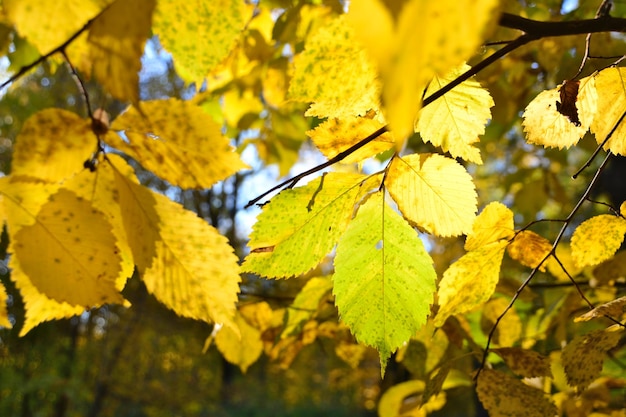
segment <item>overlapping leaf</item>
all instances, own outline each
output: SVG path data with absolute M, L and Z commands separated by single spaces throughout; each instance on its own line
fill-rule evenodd
M 185 188 L 206 188 L 246 167 L 231 147 L 213 118 L 199 107 L 191 103 L 175 99 L 150 101 L 141 103 L 142 114 L 133 107 L 114 121 L 111 129 L 123 131 L 128 141 L 110 132 L 105 138 L 107 143 L 123 151 L 160 177 L 175 185 Z
M 225 327 L 221 328 L 217 333 L 215 337 L 215 343 L 220 352 L 227 361 L 239 367 L 244 375 L 249 367 L 257 361 L 263 351 L 263 346 L 260 330 L 252 326 L 237 312 L 234 319 L 234 323 L 240 331 L 236 332 L 232 328 Z
M 595 80 L 592 76 L 581 79 L 575 103 L 578 117 L 578 122 L 572 120 L 567 116 L 559 112 L 557 107 L 562 106 L 560 88 L 564 88 L 563 84 L 557 88 L 543 91 L 525 108 L 523 125 L 529 143 L 542 145 L 546 147 L 569 148 L 577 143 L 587 131 L 593 122 L 597 106 L 598 94 L 596 90 Z
M 284 278 L 305 273 L 318 265 L 336 244 L 352 216 L 355 204 L 375 185 L 376 177 L 371 178 L 358 174 L 329 173 L 304 186 L 283 191 L 264 206 L 251 235 L 249 245 L 251 252 L 246 258 L 242 266 L 244 272 L 252 272 L 263 276 L 275 278 Z
M 372 195 L 360 208 L 354 220 L 350 223 L 338 245 L 335 259 L 334 292 L 341 319 L 349 326 L 359 342 L 375 347 L 379 352 L 383 370 L 388 358 L 400 345 L 408 340 L 425 322 L 432 302 L 436 276 L 430 257 L 416 233 L 392 208 L 385 203 L 383 193 L 379 192 Z
M 464 248 L 468 251 L 475 250 L 487 244 L 495 242 L 502 239 L 508 239 L 512 237 L 514 233 L 514 225 L 513 212 L 503 204 L 499 202 L 492 202 L 486 206 L 476 218 L 473 224 L 471 233 L 468 234 Z
M 398 157 L 393 159 L 387 175 L 386 185 L 402 213 L 411 224 L 419 226 L 428 232 L 442 237 L 458 235 L 471 232 L 477 208 L 477 197 L 472 178 L 462 166 L 454 160 L 437 154 L 413 154 L 402 158 Z
M 332 290 L 332 281 L 324 277 L 314 277 L 309 280 L 298 294 L 290 307 L 287 311 L 287 320 L 283 331 L 281 335 L 282 338 L 289 336 L 300 331 L 303 324 L 312 317 L 313 317 L 318 310 L 320 300 Z
M 485 303 L 492 295 L 498 282 L 502 259 L 507 243 L 506 241 L 501 240 L 480 247 L 474 251 L 468 252 L 446 270 L 439 284 L 438 299 L 440 308 L 434 319 L 435 326 L 442 326 L 448 317 L 453 315 L 467 312 Z
M 552 378 L 552 373 L 551 369 L 550 358 L 542 355 L 535 351 L 514 347 L 503 347 L 491 350 L 503 358 L 508 367 L 515 373 L 520 376 L 525 378 L 546 377 Z
M 591 265 L 596 265 L 611 258 L 617 251 L 622 243 L 626 232 L 626 219 L 617 216 L 609 215 L 600 215 L 591 218 L 585 221 L 576 228 L 572 236 L 571 244 L 572 256 L 577 266 L 582 268 Z
M 532 231 L 524 230 L 516 234 L 515 238 L 507 248 L 508 253 L 511 258 L 519 262 L 523 265 L 533 268 L 537 267 L 546 257 L 552 249 L 552 245 L 548 240 Z M 540 265 L 540 271 L 545 271 L 547 266 L 547 261 Z
M 597 113 L 599 117 L 594 118 L 591 129 L 594 134 L 598 144 L 603 143 L 607 136 L 614 128 L 626 110 L 626 68 L 621 67 L 605 69 L 595 76 L 595 81 L 596 89 L 601 92 L 598 96 L 597 109 Z M 624 139 L 626 132 L 626 123 L 623 122 L 616 128 L 611 137 L 604 147 L 615 154 L 626 155 L 626 142 Z
M 454 157 L 458 157 L 481 165 L 482 161 L 478 148 L 471 145 L 479 140 L 479 135 L 484 134 L 487 121 L 491 118 L 490 108 L 495 104 L 488 91 L 482 87 L 477 81 L 471 79 L 464 82 L 420 111 L 416 129 L 420 134 L 423 140 L 441 148 L 444 152 L 448 152 Z M 442 76 L 435 76 L 429 85 L 425 95 L 427 97 L 434 93 L 455 79 L 470 68 L 467 64 Z
M 598 306 L 594 308 L 590 311 L 578 317 L 573 321 L 577 322 L 584 321 L 588 321 L 595 318 L 609 316 L 619 321 L 626 312 L 626 296 L 624 296 Z

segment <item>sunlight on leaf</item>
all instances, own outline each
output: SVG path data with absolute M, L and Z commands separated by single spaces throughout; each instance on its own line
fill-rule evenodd
M 479 149 L 471 145 L 479 141 L 479 136 L 485 133 L 485 128 L 487 121 L 492 118 L 490 109 L 495 104 L 488 91 L 482 87 L 477 81 L 470 79 L 460 84 L 448 93 L 420 111 L 416 128 L 423 140 L 441 148 L 445 152 L 449 152 L 453 158 L 459 157 L 467 161 L 482 165 L 482 160 Z M 425 93 L 426 98 L 448 84 L 471 67 L 465 64 L 463 66 L 443 76 L 435 76 Z
M 558 414 L 556 406 L 547 397 L 542 391 L 527 385 L 521 381 L 513 377 L 498 371 L 487 369 L 483 369 L 478 377 L 476 389 L 478 397 L 490 416 L 495 417 L 513 416 L 520 417 L 539 417 L 554 416 Z
M 253 228 L 248 245 L 251 249 L 242 266 L 243 271 L 254 273 L 271 278 L 287 278 L 305 273 L 317 266 L 336 244 L 352 217 L 355 204 L 372 188 L 379 185 L 380 176 L 368 177 L 359 174 L 337 173 L 332 172 L 310 182 L 305 186 L 284 190 L 265 205 Z
M 583 389 L 600 376 L 604 360 L 607 352 L 618 344 L 623 332 L 623 328 L 615 325 L 603 330 L 599 330 L 593 331 L 585 335 L 575 337 L 562 351 L 562 361 L 567 378 L 568 384 L 579 389 Z
M 575 322 L 588 321 L 595 318 L 608 316 L 613 318 L 617 320 L 621 320 L 623 315 L 626 313 L 626 296 L 624 296 L 603 304 L 596 307 L 590 311 L 578 317 L 574 320 Z
M 25 122 L 16 140 L 12 163 L 12 175 L 32 178 L 51 183 L 56 183 L 71 177 L 84 169 L 83 163 L 96 151 L 97 139 L 91 130 L 91 121 L 81 118 L 74 113 L 60 109 L 46 109 L 34 114 Z
M 490 349 L 499 355 L 513 372 L 518 375 L 525 378 L 546 377 L 552 377 L 550 358 L 542 355 L 537 352 L 530 350 L 514 347 L 507 347 L 503 348 Z
M 378 109 L 378 97 L 380 88 L 375 71 L 365 52 L 354 39 L 353 30 L 345 23 L 345 17 L 341 16 L 322 27 L 307 39 L 304 51 L 296 56 L 294 73 L 288 92 L 290 98 L 299 101 L 314 102 L 304 115 L 310 116 L 344 118 L 354 116 L 364 115 L 370 110 Z
M 464 247 L 466 251 L 476 250 L 482 246 L 495 242 L 502 239 L 508 239 L 512 237 L 514 233 L 514 229 L 513 212 L 503 204 L 499 202 L 492 202 L 486 206 L 476 218 L 473 224 L 471 233 L 468 234 Z
M 598 144 L 602 143 L 626 110 L 626 68 L 609 68 L 602 71 L 595 76 L 596 89 L 601 92 L 598 97 L 597 113 L 600 116 L 595 118 L 591 126 L 591 130 L 595 135 L 596 140 Z M 626 156 L 626 142 L 624 138 L 626 134 L 626 123 L 623 121 L 613 134 L 611 139 L 605 144 L 604 149 L 609 150 L 613 153 Z
M 626 219 L 612 215 L 598 215 L 585 221 L 574 230 L 571 241 L 572 256 L 577 266 L 581 268 L 588 266 L 596 265 L 611 258 L 617 251 L 623 242 L 626 231 Z
M 243 2 L 239 0 L 225 0 L 206 2 L 199 0 L 191 0 L 183 2 L 175 0 L 159 0 L 155 14 L 153 30 L 163 45 L 173 56 L 177 73 L 188 83 L 195 82 L 199 87 L 205 77 L 225 59 L 234 46 L 246 23 L 248 13 Z
M 499 278 L 499 274 L 503 256 L 507 242 L 502 240 L 485 245 L 474 251 L 468 252 L 446 270 L 439 284 L 438 301 L 440 308 L 434 319 L 434 323 L 438 327 L 443 325 L 449 316 L 464 313 L 484 304 L 492 296 Z
M 18 258 L 22 270 L 37 289 L 52 299 L 71 304 L 87 306 L 99 306 L 106 303 L 120 303 L 124 301 L 116 287 L 115 282 L 120 272 L 120 256 L 111 228 L 103 213 L 93 208 L 89 202 L 77 196 L 72 192 L 62 189 L 51 197 L 38 213 L 34 224 L 20 229 L 15 235 L 12 244 L 14 255 Z
M 390 193 L 402 213 L 409 222 L 424 229 L 428 232 L 442 237 L 455 236 L 470 232 L 476 215 L 477 205 L 477 196 L 472 179 L 463 166 L 453 159 L 436 154 L 414 154 L 403 157 L 397 157 L 393 159 L 387 175 L 386 184 Z
M 436 277 L 432 259 L 414 230 L 386 203 L 382 192 L 376 192 L 362 205 L 338 245 L 335 260 L 334 293 L 341 318 L 349 327 L 359 342 L 375 347 L 379 352 L 383 371 L 388 358 L 396 349 L 409 339 L 426 321 L 433 298 Z
M 144 44 L 150 35 L 152 24 L 152 14 L 156 5 L 156 0 L 117 0 L 101 15 L 94 21 L 89 31 L 88 39 L 93 67 L 94 75 L 110 94 L 121 101 L 129 101 L 136 105 L 139 101 L 139 72 L 141 68 L 141 60 L 144 50 Z
M 548 240 L 534 232 L 527 230 L 523 230 L 515 235 L 513 242 L 507 247 L 507 251 L 510 257 L 525 266 L 532 268 L 537 267 L 541 261 L 543 261 L 552 249 L 552 245 Z M 546 272 L 547 262 L 544 262 L 539 269 L 541 272 Z
M 560 103 L 561 97 L 559 90 L 562 86 L 542 92 L 530 102 L 525 111 L 523 125 L 528 143 L 542 145 L 546 147 L 568 148 L 576 144 L 587 131 L 593 122 L 597 106 L 598 95 L 593 76 L 581 79 L 576 104 L 580 121 L 578 125 L 562 114 L 557 111 L 557 102 Z
M 8 296 L 6 292 L 5 286 L 0 282 L 0 327 L 8 328 L 8 329 L 12 328 L 12 324 L 9 319 L 7 308 L 7 304 Z
M 242 169 L 247 168 L 229 144 L 227 139 L 222 133 L 219 126 L 210 115 L 194 104 L 176 99 L 141 102 L 141 110 L 145 116 L 132 107 L 113 122 L 112 129 L 123 131 L 129 141 L 124 141 L 119 135 L 109 132 L 104 139 L 108 144 L 121 150 L 139 162 L 147 169 L 174 185 L 184 188 L 207 188 Z

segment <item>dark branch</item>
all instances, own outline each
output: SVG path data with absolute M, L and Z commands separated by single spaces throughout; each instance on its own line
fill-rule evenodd
M 613 17 L 609 16 L 592 19 L 574 21 L 554 22 L 549 22 L 533 20 L 507 13 L 503 13 L 500 18 L 499 22 L 499 26 L 507 28 L 519 30 L 536 38 L 552 37 L 604 32 L 626 32 L 626 19 Z

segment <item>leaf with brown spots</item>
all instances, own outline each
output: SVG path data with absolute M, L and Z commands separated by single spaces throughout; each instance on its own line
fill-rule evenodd
M 590 311 L 578 317 L 574 320 L 575 322 L 586 321 L 599 317 L 604 317 L 606 316 L 611 317 L 619 321 L 626 311 L 626 296 L 624 296 L 596 307 Z
M 230 146 L 228 140 L 220 131 L 220 127 L 210 115 L 197 105 L 176 99 L 142 102 L 141 109 L 142 115 L 136 108 L 132 107 L 113 122 L 112 130 L 123 131 L 128 141 L 109 131 L 104 140 L 110 145 L 124 152 L 139 162 L 145 168 L 174 185 L 184 188 L 207 188 L 240 170 L 247 167 Z
M 512 243 L 507 247 L 507 251 L 510 257 L 523 265 L 532 268 L 539 266 L 540 262 L 543 261 L 552 249 L 552 245 L 548 240 L 534 232 L 527 230 L 523 230 L 516 235 Z M 539 268 L 542 272 L 546 271 L 547 264 L 545 261 Z
M 525 378 L 544 377 L 552 377 L 552 374 L 550 364 L 550 359 L 534 351 L 520 348 L 504 348 L 492 349 L 492 351 L 498 354 L 512 371 L 518 375 Z

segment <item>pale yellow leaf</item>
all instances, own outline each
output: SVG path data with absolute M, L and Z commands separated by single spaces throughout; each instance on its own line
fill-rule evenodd
M 481 402 L 488 412 L 490 417 L 506 417 L 510 416 L 521 417 L 552 417 L 558 414 L 556 407 L 541 390 L 528 386 L 521 381 L 513 377 L 498 371 L 487 369 L 482 369 L 478 377 L 476 391 Z
M 557 102 L 561 102 L 561 96 L 559 90 L 563 85 L 553 89 L 543 91 L 529 103 L 524 113 L 523 127 L 526 134 L 527 141 L 532 144 L 542 145 L 546 147 L 568 148 L 576 144 L 589 129 L 596 113 L 598 95 L 596 91 L 595 81 L 593 77 L 586 77 L 580 81 L 577 99 L 575 103 L 580 121 L 579 126 L 557 110 Z
M 378 417 L 425 417 L 431 412 L 441 409 L 446 403 L 446 396 L 444 392 L 430 398 L 428 402 L 422 404 L 422 397 L 425 387 L 425 382 L 417 380 L 411 380 L 393 386 L 383 393 L 378 405 Z
M 493 13 L 497 0 L 445 0 L 436 2 L 425 0 L 410 0 L 404 3 L 397 16 L 393 16 L 382 0 L 363 0 L 350 3 L 348 18 L 356 33 L 357 37 L 366 48 L 378 66 L 383 83 L 382 95 L 384 106 L 384 112 L 400 148 L 408 136 L 413 132 L 415 119 L 420 108 L 424 91 L 434 75 L 444 75 L 470 58 L 483 40 L 488 24 L 497 16 Z M 372 16 L 376 16 L 376 24 L 372 24 Z
M 562 360 L 568 384 L 579 389 L 583 389 L 600 376 L 606 352 L 613 348 L 618 344 L 623 333 L 623 328 L 617 325 L 615 325 L 603 330 L 599 330 L 593 331 L 585 335 L 575 337 L 562 351 Z
M 319 125 L 314 129 L 306 132 L 318 149 L 330 160 L 334 157 L 364 139 L 385 125 L 378 120 L 365 117 L 348 117 L 344 119 L 330 119 Z M 347 163 L 359 162 L 367 158 L 387 150 L 393 147 L 395 142 L 390 132 L 386 132 L 371 142 L 352 153 L 341 161 Z
M 62 189 L 50 197 L 48 202 L 42 206 L 35 219 L 35 223 L 20 229 L 14 236 L 12 243 L 13 254 L 19 261 L 22 270 L 39 291 L 53 299 L 71 304 L 93 307 L 108 303 L 122 303 L 123 298 L 115 286 L 115 282 L 119 275 L 121 260 L 114 236 L 105 216 L 87 201 L 72 192 Z
M 305 114 L 309 116 L 344 118 L 352 116 L 364 115 L 370 110 L 378 109 L 380 87 L 375 70 L 366 53 L 355 39 L 351 28 L 346 24 L 345 17 L 341 16 L 322 27 L 307 39 L 304 51 L 294 58 L 295 69 L 288 93 L 291 99 L 313 103 Z
M 103 2 L 95 0 L 3 0 L 3 8 L 9 20 L 14 23 L 18 33 L 36 47 L 42 55 L 47 53 L 61 45 L 101 11 Z
M 209 322 L 222 323 L 234 328 L 233 319 L 240 281 L 238 261 L 225 237 L 194 213 L 185 209 L 179 204 L 136 183 L 134 179 L 122 175 L 128 170 L 119 162 L 115 162 L 115 175 L 126 233 L 138 269 L 149 292 L 179 315 Z
M 492 295 L 499 279 L 499 275 L 502 259 L 507 243 L 506 241 L 497 241 L 465 254 L 445 271 L 439 284 L 438 301 L 440 308 L 434 319 L 434 324 L 439 327 L 444 324 L 447 318 L 452 315 L 464 313 L 484 304 Z
M 548 240 L 534 232 L 527 230 L 523 230 L 516 234 L 514 240 L 507 248 L 508 253 L 511 258 L 519 262 L 523 265 L 532 268 L 536 268 L 546 257 L 552 249 L 552 245 Z M 543 262 L 539 268 L 540 270 L 545 272 L 547 266 L 547 262 Z
M 590 311 L 578 317 L 574 320 L 575 322 L 588 321 L 595 318 L 608 316 L 613 318 L 619 321 L 622 317 L 626 310 L 626 296 L 624 296 L 598 306 L 594 308 Z
M 593 121 L 591 125 L 591 130 L 595 135 L 596 140 L 598 144 L 602 143 L 613 129 L 626 110 L 626 68 L 621 67 L 605 69 L 595 76 L 596 89 L 601 93 L 598 96 L 597 112 L 598 116 Z M 622 121 L 603 148 L 609 150 L 613 153 L 626 156 L 626 123 Z
M 196 82 L 199 86 L 203 79 L 224 60 L 233 48 L 235 43 L 246 23 L 248 13 L 245 3 L 239 0 L 215 0 L 208 2 L 200 0 L 190 0 L 182 2 L 175 0 L 159 0 L 157 6 L 154 18 L 154 31 L 165 48 L 172 54 L 175 67 L 179 75 L 188 83 Z
M 552 377 L 550 358 L 542 355 L 535 351 L 514 347 L 490 349 L 499 355 L 513 372 L 520 376 L 525 378 L 546 377 Z
M 200 107 L 189 102 L 173 99 L 142 102 L 141 107 L 142 114 L 132 107 L 113 122 L 112 129 L 123 131 L 128 141 L 110 132 L 104 139 L 108 144 L 123 151 L 135 159 L 147 169 L 174 185 L 184 188 L 207 188 L 240 170 L 247 167 L 233 150 L 214 119 Z
M 414 154 L 406 156 L 394 158 L 387 174 L 386 185 L 389 191 L 402 213 L 409 222 L 424 229 L 428 232 L 442 237 L 453 236 L 471 232 L 477 209 L 477 196 L 472 179 L 463 166 L 453 159 L 436 154 Z
M 12 324 L 9 318 L 7 307 L 7 302 L 8 296 L 5 289 L 4 285 L 0 282 L 0 327 L 11 328 Z
M 571 241 L 572 256 L 577 266 L 582 268 L 586 266 L 596 265 L 611 258 L 616 253 L 623 241 L 626 230 L 626 219 L 612 215 L 598 215 L 585 221 L 574 230 Z
M 492 336 L 492 343 L 499 346 L 510 346 L 519 340 L 522 333 L 522 321 L 514 308 L 509 309 L 505 315 L 501 316 L 508 306 L 510 301 L 507 299 L 499 297 L 490 300 L 482 307 L 481 328 L 485 334 L 489 334 L 498 319 L 500 319 L 498 326 Z
M 263 351 L 263 344 L 261 338 L 261 331 L 250 325 L 238 312 L 234 318 L 234 322 L 240 332 L 236 332 L 232 329 L 227 327 L 222 327 L 217 333 L 215 337 L 215 342 L 218 349 L 224 358 L 229 362 L 238 366 L 241 370 L 245 374 L 249 367 L 258 360 Z
M 449 152 L 453 158 L 459 157 L 470 162 L 482 164 L 482 160 L 478 148 L 471 145 L 479 141 L 479 136 L 484 134 L 487 121 L 492 118 L 490 108 L 495 104 L 488 91 L 482 87 L 477 81 L 471 79 L 464 82 L 420 111 L 416 129 L 420 134 L 423 140 L 441 148 L 445 152 Z M 465 64 L 443 76 L 435 76 L 429 85 L 425 95 L 427 97 L 434 93 L 471 68 Z
M 468 234 L 465 244 L 465 250 L 470 251 L 475 250 L 487 244 L 495 242 L 502 239 L 510 239 L 514 233 L 514 225 L 513 212 L 503 204 L 499 202 L 492 202 L 486 206 L 476 218 L 473 224 L 471 233 Z
M 144 51 L 144 45 L 151 33 L 152 15 L 157 0 L 116 0 L 99 16 L 95 19 L 90 28 L 88 38 L 94 75 L 97 79 L 113 97 L 123 101 L 130 101 L 136 105 L 139 101 L 139 72 L 141 68 L 141 57 Z
M 25 123 L 17 137 L 12 162 L 12 175 L 27 177 L 47 182 L 54 183 L 62 181 L 83 170 L 85 161 L 96 151 L 97 143 L 97 137 L 91 132 L 91 120 L 81 119 L 78 115 L 62 109 L 46 109 L 32 115 Z

